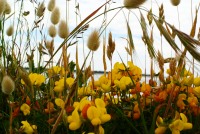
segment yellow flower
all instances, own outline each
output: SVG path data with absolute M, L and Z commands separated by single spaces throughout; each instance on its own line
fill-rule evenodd
M 121 91 L 126 89 L 128 86 L 132 86 L 133 84 L 130 77 L 127 77 L 123 76 L 120 80 L 121 81 L 116 80 L 114 81 L 115 85 L 119 87 Z
M 99 117 L 100 117 L 100 111 L 94 106 L 90 106 L 87 111 L 87 116 L 89 120 L 91 120 L 92 125 L 96 126 L 101 124 L 101 121 Z
M 172 134 L 178 134 L 181 132 L 179 131 L 190 129 L 192 129 L 192 124 L 187 122 L 188 121 L 186 116 L 184 116 L 186 115 L 182 113 L 181 112 L 179 117 L 181 117 L 181 119 L 179 118 L 180 119 L 175 119 L 170 125 L 169 123 L 169 127 L 172 132 Z
M 196 87 L 195 87 L 193 91 L 194 94 L 199 98 L 200 98 L 200 86 Z
M 29 78 L 31 82 L 32 85 L 40 86 L 43 82 L 44 84 L 45 78 L 43 75 L 35 73 L 31 73 L 30 75 L 29 73 Z M 23 80 L 20 81 L 22 82 L 20 83 L 25 84 Z
M 155 134 L 164 134 L 168 127 L 166 127 L 168 126 L 164 124 L 166 123 L 164 123 L 162 118 L 159 116 L 158 115 L 156 122 L 157 128 L 155 130 Z
M 200 77 L 196 77 L 196 79 L 195 77 L 193 83 L 196 87 L 200 86 Z
M 62 99 L 58 98 L 55 99 L 55 104 L 61 108 L 64 108 L 65 103 L 64 102 Z
M 191 107 L 195 107 L 198 106 L 198 102 L 199 104 L 197 97 L 193 96 L 190 96 L 190 98 L 189 96 L 187 100 L 188 102 Z
M 185 103 L 182 101 L 186 100 L 186 96 L 187 98 L 186 94 L 179 94 L 178 98 L 177 103 L 176 103 L 178 107 L 182 110 L 185 109 Z
M 23 132 L 27 134 L 32 134 L 35 132 L 33 131 L 37 129 L 37 126 L 36 125 L 32 125 L 32 126 L 26 121 L 24 121 L 20 122 L 24 125 L 19 128 L 22 129 Z
M 21 105 L 20 109 L 23 113 L 25 116 L 30 114 L 30 106 L 25 103 Z
M 64 78 L 60 79 L 60 80 L 55 82 L 55 84 L 54 91 L 57 92 L 62 92 L 64 89 Z
M 101 88 L 102 88 L 103 92 L 109 92 L 111 89 L 111 80 L 110 80 L 104 75 L 102 75 L 99 79 L 98 81 L 100 82 L 98 83 Z
M 72 86 L 74 82 L 74 78 L 69 77 L 69 78 L 66 79 L 66 82 L 70 89 L 71 87 Z
M 82 123 L 78 112 L 76 108 L 72 113 L 73 114 L 69 116 L 68 115 L 67 120 L 69 124 L 69 129 L 71 130 L 75 130 L 79 129 Z

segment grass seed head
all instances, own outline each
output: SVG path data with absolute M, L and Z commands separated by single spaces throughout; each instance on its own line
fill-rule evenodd
M 47 7 L 49 11 L 53 11 L 53 10 L 55 6 L 55 0 L 50 0 L 48 4 L 48 7 Z
M 146 0 L 124 0 L 124 6 L 127 8 L 136 8 L 142 5 Z
M 99 32 L 96 30 L 94 30 L 89 36 L 88 40 L 87 45 L 90 50 L 95 51 L 99 48 L 100 43 L 99 36 Z
M 56 36 L 57 32 L 56 31 L 56 27 L 53 25 L 51 25 L 48 30 L 49 35 L 53 38 Z
M 0 15 L 5 11 L 6 5 L 6 0 L 0 0 Z
M 12 92 L 13 92 L 15 88 L 15 84 L 13 80 L 12 80 L 10 76 L 6 75 L 7 76 L 4 76 L 1 84 L 2 90 L 2 92 L 8 95 L 12 94 Z
M 13 25 L 10 25 L 6 32 L 7 36 L 12 36 L 14 31 Z
M 68 37 L 69 33 L 69 29 L 67 23 L 63 20 L 61 20 L 59 24 L 58 31 L 59 36 L 64 39 Z
M 55 7 L 52 12 L 51 16 L 51 20 L 52 24 L 56 25 L 56 23 L 57 25 L 60 19 L 60 11 L 58 7 Z
M 37 16 L 39 17 L 43 16 L 45 10 L 45 6 L 43 1 L 41 4 L 39 4 L 37 11 Z
M 172 5 L 174 6 L 178 6 L 180 2 L 180 0 L 171 0 Z
M 11 8 L 8 2 L 6 1 L 4 13 L 6 14 L 10 14 L 11 12 Z

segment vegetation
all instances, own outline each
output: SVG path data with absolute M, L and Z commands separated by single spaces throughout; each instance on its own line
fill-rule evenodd
M 196 12 L 190 34 L 186 34 L 165 20 L 164 5 L 159 5 L 159 15 L 154 14 L 152 9 L 147 9 L 142 6 L 146 1 L 144 0 L 124 0 L 123 6 L 112 8 L 107 8 L 116 2 L 108 0 L 84 19 L 72 30 L 70 30 L 68 21 L 60 19 L 61 11 L 56 5 L 56 0 L 49 0 L 49 3 L 34 1 L 29 1 L 33 6 L 37 5 L 34 12 L 34 21 L 32 26 L 30 26 L 30 21 L 25 18 L 30 15 L 30 11 L 24 11 L 24 7 L 25 1 L 21 0 L 15 1 L 15 5 L 20 5 L 19 14 L 17 14 L 17 10 L 13 10 L 7 0 L 0 0 L 0 80 L 1 84 L 0 101 L 0 127 L 1 133 L 19 134 L 23 133 L 32 134 L 41 133 L 84 134 L 89 133 L 102 134 L 123 133 L 128 134 L 132 133 L 159 134 L 200 133 L 200 78 L 198 75 L 198 63 L 200 60 L 200 54 L 198 50 L 200 43 L 200 38 L 195 39 L 195 35 L 200 35 L 200 33 L 196 33 L 198 16 L 199 5 L 197 5 Z M 141 40 L 145 45 L 147 50 L 146 54 L 150 59 L 150 81 L 142 80 L 143 74 L 147 73 L 134 63 L 135 45 L 129 18 L 126 18 L 123 9 L 129 10 L 129 15 L 136 15 L 132 12 L 136 9 L 140 13 L 137 17 L 142 31 Z M 123 37 L 127 42 L 124 47 L 127 53 L 127 59 L 123 59 L 120 53 L 115 50 L 117 42 L 114 41 L 114 36 L 111 31 L 107 33 L 108 26 L 119 12 L 123 12 L 127 28 L 127 37 Z M 79 57 L 80 53 L 77 48 L 81 46 L 80 39 L 84 38 L 89 29 L 89 24 L 103 16 L 102 26 L 93 30 L 88 36 L 86 44 L 89 50 L 88 54 L 83 48 L 83 64 L 79 63 Z M 164 40 L 170 45 L 176 56 L 168 58 L 164 58 L 163 54 L 166 50 L 155 50 L 153 29 L 159 30 L 161 42 Z M 103 46 L 102 64 L 104 68 L 103 73 L 100 77 L 95 78 L 95 70 L 94 66 L 95 62 L 99 62 L 93 58 L 96 51 Z M 67 52 L 72 45 L 76 47 L 75 59 L 70 60 L 71 53 Z M 48 11 L 51 24 L 45 29 L 44 19 L 47 15 Z M 108 22 L 106 16 L 112 11 L 117 13 Z M 172 6 L 177 6 L 182 2 L 179 0 L 171 0 Z M 113 53 L 118 54 L 120 61 L 113 62 Z M 75 0 L 77 17 L 80 17 L 78 13 L 79 9 L 79 4 Z M 158 65 L 158 69 L 154 70 L 154 65 Z M 9 26 L 9 19 L 13 24 Z M 188 57 L 193 57 L 191 62 Z M 111 68 L 107 69 L 108 63 Z M 70 2 L 66 0 L 66 5 Z

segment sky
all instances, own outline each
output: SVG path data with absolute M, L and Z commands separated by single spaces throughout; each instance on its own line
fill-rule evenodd
M 102 51 L 103 42 L 102 38 L 106 38 L 106 42 L 107 42 L 108 35 L 111 31 L 116 44 L 116 49 L 113 55 L 113 63 L 117 62 L 121 62 L 120 56 L 125 63 L 131 58 L 127 58 L 127 53 L 125 49 L 127 42 L 124 38 L 127 38 L 127 32 L 126 19 L 128 19 L 129 23 L 132 33 L 135 46 L 135 52 L 133 56 L 133 60 L 134 64 L 138 66 L 145 72 L 149 73 L 150 69 L 150 59 L 146 49 L 146 47 L 142 40 L 142 32 L 140 24 L 138 20 L 140 17 L 140 10 L 146 19 L 147 12 L 142 10 L 137 9 L 133 9 L 129 10 L 125 8 L 118 13 L 118 9 L 108 12 L 106 21 L 108 25 L 106 29 L 101 36 L 101 43 L 99 49 L 95 51 L 93 57 L 94 61 L 92 66 L 95 71 L 103 71 Z M 195 11 L 198 6 L 200 2 L 199 0 L 181 0 L 180 4 L 176 7 L 171 4 L 170 0 L 147 0 L 141 7 L 146 9 L 148 11 L 152 8 L 152 13 L 158 16 L 159 12 L 158 13 L 159 6 L 164 5 L 165 20 L 172 25 L 173 25 L 178 29 L 188 34 L 189 34 L 192 26 L 192 21 L 195 15 Z M 59 7 L 61 14 L 61 19 L 67 20 L 69 26 L 70 32 L 85 18 L 99 7 L 107 1 L 105 0 L 71 0 L 67 2 L 62 0 L 56 0 L 56 6 Z M 149 33 L 153 27 L 154 42 L 154 46 L 157 50 L 162 51 L 163 57 L 166 58 L 176 55 L 164 38 L 161 39 L 160 33 L 157 28 L 154 22 L 152 26 L 146 25 Z M 82 35 L 83 39 L 78 39 L 79 60 L 79 64 L 82 65 L 83 61 L 83 49 L 86 55 L 88 51 L 87 44 L 87 39 L 91 31 L 95 29 L 99 30 L 101 26 L 103 21 L 103 17 L 99 17 L 91 22 L 87 31 Z M 29 28 L 33 26 L 35 20 L 36 20 L 34 9 L 38 7 L 36 3 L 31 3 L 30 0 L 24 0 L 24 3 L 22 11 L 24 12 L 28 11 L 31 13 L 25 17 L 28 23 Z M 46 9 L 44 17 L 45 16 L 40 25 L 46 33 L 47 39 L 50 40 L 47 30 L 51 23 L 50 18 L 51 13 Z M 14 14 L 7 23 L 16 23 L 15 21 L 18 17 L 19 9 L 21 2 L 17 2 L 10 2 L 12 8 L 14 12 Z M 113 0 L 114 3 L 107 5 L 107 9 L 112 9 L 118 7 L 123 6 L 123 0 Z M 38 33 L 40 32 L 38 31 L 31 36 L 32 43 L 36 44 L 40 41 L 41 37 Z M 68 52 L 70 55 L 70 60 L 75 61 L 75 45 L 68 48 Z M 55 49 L 64 41 L 57 36 L 55 39 Z M 107 71 L 111 70 L 110 69 L 110 63 L 107 57 Z M 195 38 L 197 38 L 198 31 L 200 22 L 197 22 L 197 28 Z M 96 15 L 103 13 L 104 9 L 103 7 Z M 56 62 L 60 54 L 60 53 L 54 57 L 55 61 Z M 158 66 L 155 62 L 154 70 L 158 70 Z M 79 5 L 79 11 L 77 12 L 76 6 L 74 5 Z M 45 0 L 45 5 L 48 5 L 49 0 Z M 175 40 L 179 45 L 181 47 L 180 43 L 178 39 Z M 44 0 L 36 0 L 38 4 Z M 90 55 L 87 65 L 89 64 L 91 57 Z M 36 62 L 39 57 L 35 57 Z M 45 57 L 44 61 L 50 57 Z M 116 12 L 118 14 L 115 16 Z M 149 22 L 146 20 L 147 24 Z M 190 65 L 190 62 L 187 63 Z M 198 18 L 200 17 L 198 14 Z

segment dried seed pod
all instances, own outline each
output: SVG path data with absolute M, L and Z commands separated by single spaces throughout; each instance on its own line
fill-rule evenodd
M 180 0 L 171 0 L 172 5 L 174 6 L 178 6 L 180 2 Z
M 47 7 L 49 11 L 53 11 L 53 10 L 55 6 L 55 0 L 50 0 L 48 4 L 48 7 Z
M 96 30 L 94 30 L 90 35 L 88 39 L 87 45 L 90 50 L 95 51 L 99 48 L 100 43 L 99 36 L 99 32 Z
M 69 29 L 67 23 L 63 20 L 61 20 L 59 24 L 58 31 L 58 35 L 62 38 L 64 39 L 68 37 L 69 33 Z
M 15 84 L 11 77 L 7 75 L 5 76 L 4 76 L 1 84 L 2 90 L 2 92 L 8 95 L 12 94 L 12 92 L 13 92 L 15 88 Z
M 142 5 L 146 0 L 124 0 L 124 6 L 127 8 L 136 8 Z
M 55 7 L 52 12 L 51 17 L 51 22 L 55 25 L 59 22 L 60 18 L 60 11 L 58 7 Z
M 53 38 L 56 36 L 57 32 L 56 31 L 56 27 L 53 25 L 51 25 L 48 30 L 49 35 Z

